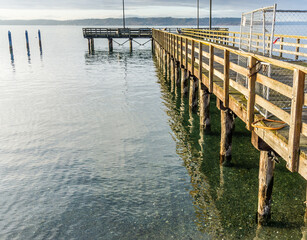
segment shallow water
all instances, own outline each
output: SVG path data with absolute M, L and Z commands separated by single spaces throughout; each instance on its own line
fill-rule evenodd
M 149 44 L 141 47 L 136 44 L 131 55 L 127 45 L 123 47 L 114 45 L 115 51 L 110 55 L 107 50 L 107 42 L 103 40 L 95 41 L 96 53 L 92 55 L 87 54 L 87 41 L 83 39 L 80 27 L 56 26 L 52 27 L 12 27 L 0 26 L 0 64 L 1 68 L 0 87 L 0 156 L 0 239 L 248 239 L 302 239 L 305 194 L 305 182 L 299 175 L 289 173 L 283 162 L 277 165 L 273 198 L 272 221 L 269 226 L 257 229 L 255 218 L 257 207 L 259 153 L 250 145 L 250 134 L 238 119 L 233 144 L 233 168 L 223 168 L 219 167 L 219 114 L 212 99 L 212 132 L 203 136 L 199 134 L 198 115 L 189 113 L 186 99 L 182 101 L 179 94 L 174 94 L 157 69 L 153 60 Z M 8 29 L 12 30 L 14 49 L 14 63 L 11 62 L 8 49 L 7 34 Z M 43 56 L 39 54 L 36 32 L 38 28 L 43 32 Z M 25 28 L 29 30 L 31 57 L 27 57 L 24 39 Z

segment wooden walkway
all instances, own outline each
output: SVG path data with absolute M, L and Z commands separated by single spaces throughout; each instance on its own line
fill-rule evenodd
M 234 126 L 234 118 L 238 117 L 246 123 L 246 127 L 251 131 L 253 144 L 260 152 L 258 216 L 259 223 L 265 222 L 270 216 L 270 209 L 273 180 L 274 161 L 279 156 L 287 162 L 287 168 L 292 172 L 298 172 L 303 178 L 307 179 L 307 112 L 303 110 L 307 103 L 307 98 L 304 93 L 307 68 L 302 65 L 237 50 L 234 42 L 230 43 L 225 42 L 230 35 L 224 33 L 214 39 L 199 40 L 205 36 L 197 37 L 171 33 L 159 30 L 153 30 L 154 48 L 159 64 L 167 78 L 171 80 L 172 86 L 181 88 L 182 94 L 189 94 L 189 101 L 191 110 L 195 110 L 199 100 L 200 125 L 205 129 L 210 127 L 210 120 L 208 111 L 209 101 L 209 94 L 213 94 L 218 98 L 217 105 L 221 112 L 221 148 L 220 152 L 222 164 L 229 162 L 231 157 L 231 139 Z M 260 107 L 271 113 L 270 119 L 280 120 L 284 122 L 286 126 L 278 131 L 272 129 L 281 125 L 280 123 L 256 122 L 264 117 L 257 112 Z M 270 89 L 276 97 L 268 100 L 259 93 L 259 89 L 264 89 L 265 87 Z M 272 69 L 275 69 L 275 73 L 268 77 L 260 69 L 260 65 L 271 65 Z M 276 100 L 277 96 L 283 96 L 289 107 L 285 108 L 280 105 L 284 100 Z M 245 68 L 238 64 L 238 58 L 243 58 L 248 64 Z M 298 52 L 293 50 L 293 56 L 297 61 Z M 247 81 L 239 81 L 237 75 Z M 187 86 L 188 81 L 190 86 Z

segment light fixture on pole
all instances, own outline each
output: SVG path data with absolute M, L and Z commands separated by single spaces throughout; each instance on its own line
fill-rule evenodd
M 124 10 L 125 5 L 124 4 L 124 0 L 122 1 L 123 7 L 123 28 L 125 28 L 125 8 Z

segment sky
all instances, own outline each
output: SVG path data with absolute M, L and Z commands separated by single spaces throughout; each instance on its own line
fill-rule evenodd
M 118 18 L 122 17 L 122 0 L 0 0 L 0 20 L 21 19 L 49 19 L 64 20 L 73 19 L 96 18 L 107 18 L 111 17 Z M 125 0 L 126 17 L 196 17 L 196 4 L 197 0 Z M 240 17 L 242 12 L 246 12 L 255 9 L 272 5 L 277 2 L 278 9 L 307 10 L 307 0 L 277 0 L 273 1 L 267 0 L 212 0 L 213 4 L 213 17 Z M 200 17 L 208 17 L 209 13 L 209 0 L 200 0 Z

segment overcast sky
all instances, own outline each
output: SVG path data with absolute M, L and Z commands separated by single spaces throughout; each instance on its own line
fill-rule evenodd
M 122 0 L 0 0 L 0 19 L 58 19 L 62 20 L 71 19 L 96 18 L 121 17 Z M 128 17 L 196 17 L 196 0 L 125 0 L 127 18 Z M 278 9 L 307 9 L 307 0 L 277 0 L 273 1 L 267 0 L 213 0 L 213 13 L 214 17 L 240 17 L 242 12 L 271 5 L 278 3 Z M 199 0 L 201 8 L 201 17 L 208 17 L 209 0 Z

